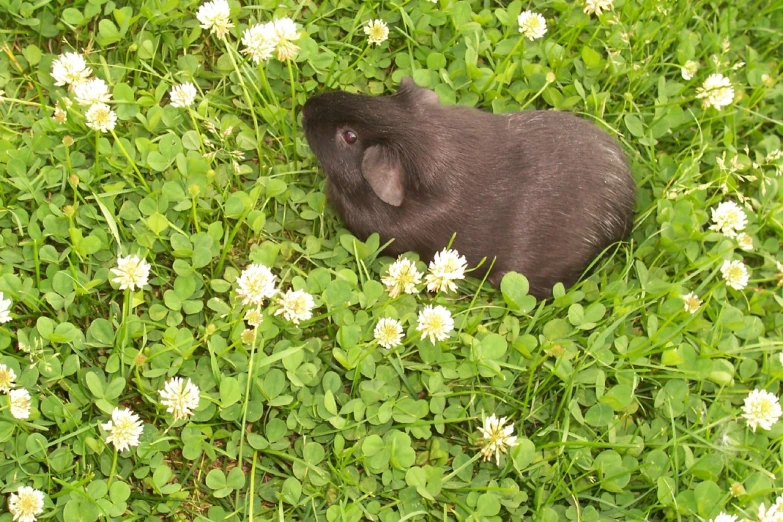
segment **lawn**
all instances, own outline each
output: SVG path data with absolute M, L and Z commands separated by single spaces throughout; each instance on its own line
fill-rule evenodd
M 783 0 L 518 0 L 280 1 L 104 0 L 0 1 L 0 489 L 0 522 L 76 521 L 582 521 L 689 520 L 781 522 L 783 517 L 783 427 L 779 398 L 783 392 Z M 438 271 L 411 253 L 398 260 L 385 255 L 377 234 L 362 242 L 351 234 L 325 199 L 325 177 L 302 132 L 301 109 L 309 97 L 333 88 L 371 95 L 392 94 L 405 76 L 436 92 L 442 104 L 464 104 L 497 113 L 537 109 L 571 111 L 601 126 L 621 142 L 638 185 L 634 229 L 627 241 L 609 248 L 573 288 L 558 287 L 546 302 L 531 297 L 524 274 L 509 273 L 497 289 L 470 273 L 434 284 Z

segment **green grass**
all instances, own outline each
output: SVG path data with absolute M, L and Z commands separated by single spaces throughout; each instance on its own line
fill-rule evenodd
M 723 512 L 752 520 L 783 491 L 783 422 L 753 432 L 742 417 L 743 400 L 755 388 L 781 395 L 783 336 L 783 197 L 781 143 L 783 124 L 783 0 L 688 1 L 616 0 L 614 10 L 597 17 L 584 14 L 581 2 L 558 0 L 503 3 L 459 0 L 384 2 L 263 0 L 254 6 L 231 2 L 234 28 L 223 41 L 198 27 L 198 2 L 179 0 L 0 2 L 0 90 L 0 291 L 13 301 L 11 321 L 0 325 L 0 358 L 33 397 L 29 419 L 12 417 L 6 393 L 0 400 L 0 522 L 11 521 L 6 502 L 22 486 L 35 487 L 47 496 L 41 520 L 82 521 L 98 520 L 505 521 L 708 520 Z M 462 103 L 497 112 L 537 108 L 573 111 L 604 126 L 623 143 L 640 189 L 633 238 L 601 258 L 580 284 L 542 304 L 526 294 L 526 281 L 511 275 L 499 291 L 468 278 L 457 294 L 388 296 L 380 281 L 392 259 L 380 256 L 377 236 L 362 243 L 345 230 L 324 199 L 324 179 L 300 129 L 299 111 L 308 97 L 329 87 L 376 95 L 394 91 L 404 75 L 438 92 L 443 103 Z M 113 133 L 97 133 L 84 126 L 84 108 L 72 105 L 65 125 L 54 121 L 53 110 L 69 92 L 50 77 L 51 61 L 70 49 L 84 53 L 96 76 L 111 84 L 118 123 Z M 314 317 L 296 327 L 265 306 L 263 325 L 248 337 L 235 281 L 249 262 L 271 266 L 283 290 L 293 287 L 315 295 Z M 242 32 L 249 24 L 291 16 L 303 32 L 296 61 L 252 64 L 239 51 Z M 498 464 L 480 461 L 478 428 L 492 412 L 512 422 L 520 441 Z M 201 403 L 192 417 L 174 423 L 157 392 L 173 376 L 189 378 L 201 388 Z M 725 201 L 737 201 L 746 210 L 753 251 L 741 251 L 736 241 L 710 229 L 712 208 Z M 145 424 L 140 445 L 117 454 L 102 428 L 117 405 L 134 410 Z M 416 333 L 417 313 L 428 303 L 447 306 L 456 322 L 449 340 L 434 345 Z M 135 252 L 152 264 L 149 285 L 139 292 L 121 291 L 110 279 L 118 258 Z M 696 90 L 713 72 L 727 76 L 736 90 L 734 102 L 721 110 L 702 107 Z M 380 317 L 399 318 L 407 334 L 403 345 L 388 352 L 373 341 L 373 328 Z M 516 16 L 527 8 L 545 15 L 549 32 L 537 41 L 521 39 Z M 743 260 L 752 274 L 745 290 L 730 289 L 719 271 L 727 259 Z M 170 106 L 169 89 L 181 82 L 194 82 L 200 92 L 191 110 Z M 377 17 L 388 23 L 390 39 L 369 47 L 362 25 Z M 704 302 L 695 314 L 685 312 L 682 297 L 693 291 Z M 683 80 L 680 67 L 692 59 L 701 65 L 692 80 Z

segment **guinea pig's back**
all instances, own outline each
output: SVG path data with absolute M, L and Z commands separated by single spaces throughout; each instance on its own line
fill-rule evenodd
M 516 236 L 511 243 L 520 246 L 519 256 L 507 256 L 498 264 L 499 274 L 506 270 L 517 270 L 528 276 L 537 293 L 547 293 L 556 282 L 562 282 L 568 286 L 574 282 L 594 257 L 610 244 L 624 238 L 632 227 L 635 186 L 623 152 L 616 140 L 593 123 L 569 113 L 550 111 L 526 111 L 498 117 L 505 118 L 506 143 L 517 143 L 516 150 L 495 150 L 496 157 L 508 162 L 504 168 L 494 169 L 502 176 L 512 172 L 516 178 L 504 180 L 510 190 L 517 193 L 518 204 L 510 214 L 513 224 L 507 229 Z

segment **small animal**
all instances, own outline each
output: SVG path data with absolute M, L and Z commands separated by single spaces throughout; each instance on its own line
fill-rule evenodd
M 370 96 L 334 91 L 312 96 L 303 107 L 303 126 L 308 143 L 327 175 L 327 199 L 354 235 L 363 240 L 376 231 L 384 241 L 394 240 L 384 253 L 393 256 L 409 251 L 416 252 L 427 262 L 454 237 L 452 247 L 465 256 L 471 267 L 485 258 L 495 261 L 488 278 L 496 287 L 507 272 L 515 270 L 528 278 L 531 294 L 539 298 L 551 297 L 552 287 L 560 281 L 568 288 L 578 280 L 588 265 L 609 245 L 625 238 L 632 227 L 635 198 L 635 184 L 620 145 L 604 130 L 582 118 L 566 112 L 532 110 L 506 114 L 493 114 L 467 106 L 443 105 L 434 91 L 417 86 L 410 78 L 404 78 L 397 92 L 386 96 Z M 489 261 L 473 274 L 483 276 L 490 265 Z

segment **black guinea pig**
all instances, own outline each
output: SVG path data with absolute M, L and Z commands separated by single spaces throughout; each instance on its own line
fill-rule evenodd
M 394 240 L 384 253 L 394 256 L 412 250 L 427 262 L 456 235 L 452 247 L 465 256 L 470 266 L 496 258 L 489 279 L 496 286 L 506 272 L 515 271 L 528 277 L 531 294 L 539 298 L 551 297 L 552 287 L 559 281 L 567 287 L 575 283 L 592 260 L 612 243 L 626 238 L 632 226 L 636 187 L 619 144 L 599 127 L 571 113 L 532 110 L 508 114 L 493 114 L 469 107 L 441 105 L 436 92 L 420 87 L 407 77 L 393 96 L 368 96 L 336 91 L 310 97 L 303 109 L 303 125 L 308 143 L 327 175 L 327 198 L 353 233 L 363 240 L 376 231 L 383 241 Z M 488 261 L 475 275 L 483 275 L 490 265 Z

